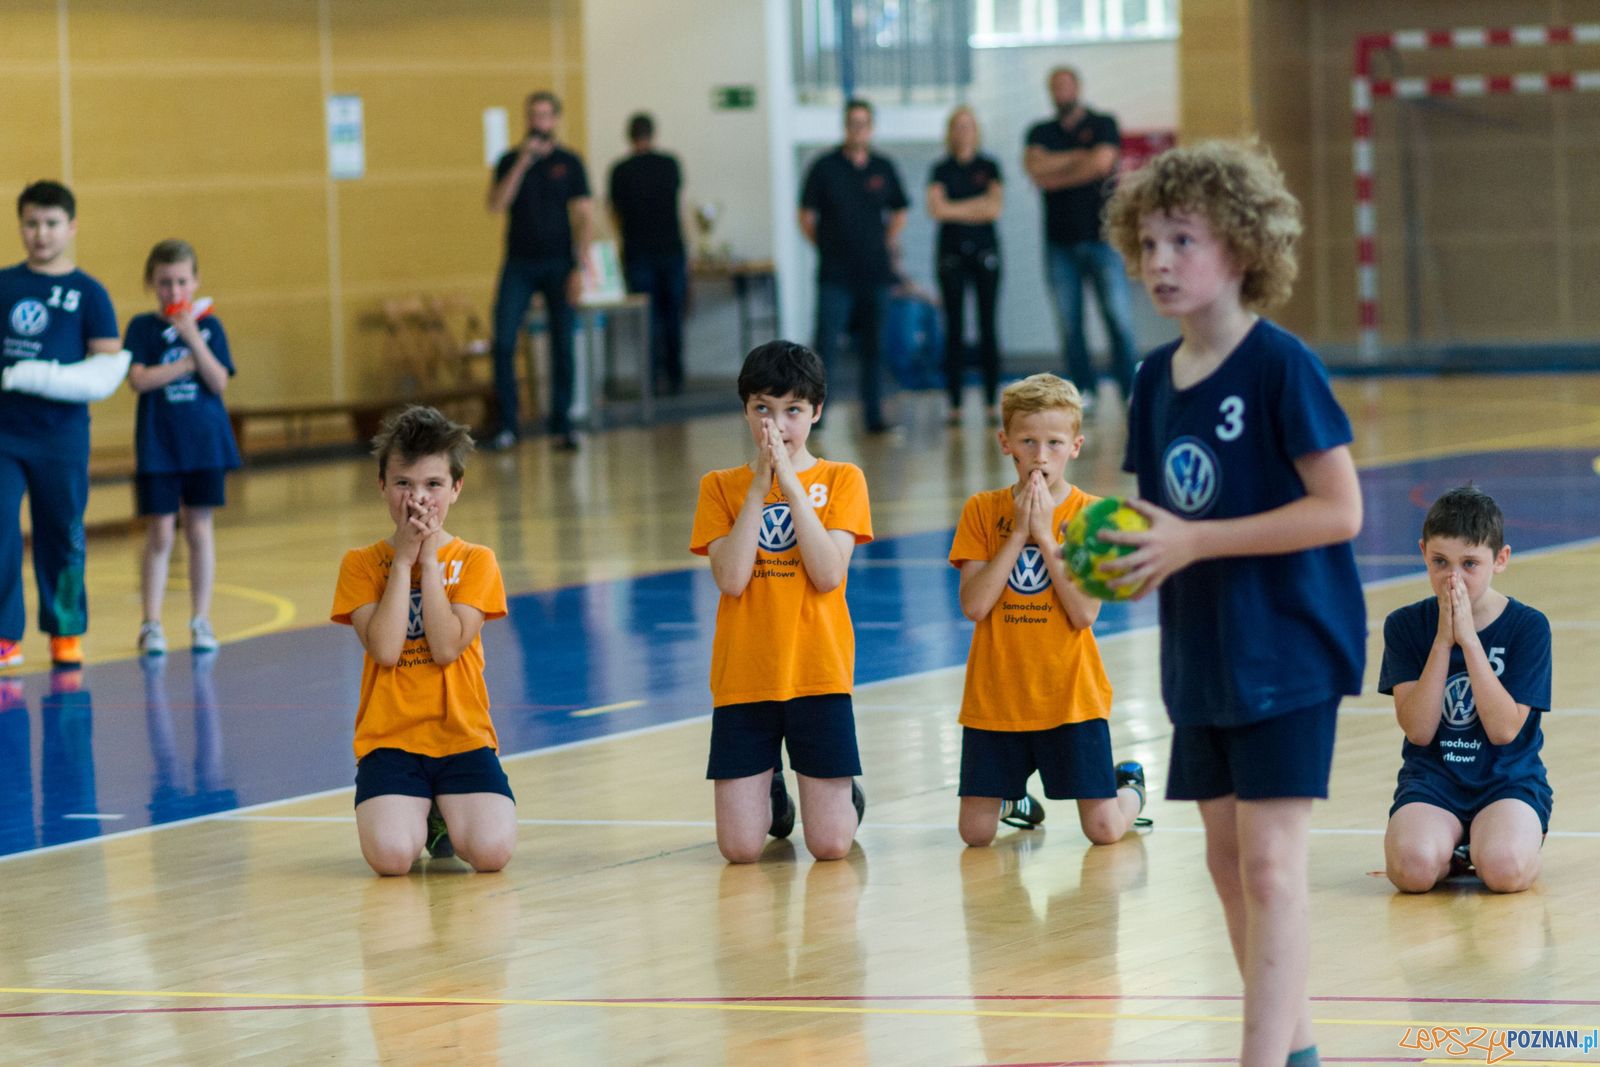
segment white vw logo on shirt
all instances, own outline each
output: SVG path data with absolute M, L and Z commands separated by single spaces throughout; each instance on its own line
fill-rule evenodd
M 763 510 L 758 540 L 759 547 L 768 552 L 782 552 L 792 547 L 798 542 L 790 504 L 780 502 L 766 505 Z
M 1050 587 L 1051 579 L 1040 549 L 1035 545 L 1028 545 L 1023 549 L 1008 578 L 1008 586 L 1019 594 L 1028 595 L 1036 594 Z
M 50 317 L 46 305 L 35 299 L 25 299 L 14 305 L 10 317 L 10 325 L 13 331 L 19 335 L 26 337 L 36 336 L 44 332 L 48 326 Z

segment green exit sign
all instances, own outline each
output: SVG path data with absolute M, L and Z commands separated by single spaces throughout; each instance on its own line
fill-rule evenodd
M 720 86 L 712 88 L 712 103 L 714 109 L 729 110 L 751 109 L 755 107 L 756 91 L 754 85 L 735 85 L 731 86 Z

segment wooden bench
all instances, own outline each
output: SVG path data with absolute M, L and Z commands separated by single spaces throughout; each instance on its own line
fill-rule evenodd
M 485 384 L 422 392 L 410 397 L 376 399 L 365 397 L 342 401 L 230 407 L 229 417 L 241 454 L 252 454 L 249 426 L 264 423 L 276 423 L 283 429 L 278 446 L 286 450 L 301 449 L 316 443 L 326 443 L 314 433 L 317 423 L 342 424 L 343 430 L 336 439 L 366 443 L 377 433 L 384 417 L 391 412 L 408 404 L 426 404 L 447 411 L 474 408 L 465 420 L 480 434 L 491 432 L 497 424 L 498 408 L 493 385 Z

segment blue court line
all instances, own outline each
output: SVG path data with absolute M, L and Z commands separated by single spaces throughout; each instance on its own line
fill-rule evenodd
M 344 787 L 354 778 L 350 744 L 361 663 L 359 645 L 348 628 L 330 626 L 258 636 L 199 659 L 182 652 L 161 659 L 98 664 L 82 671 L 80 689 L 52 692 L 52 675 L 0 680 L 0 856 Z M 526 753 L 700 716 L 709 710 L 707 675 L 718 594 L 706 566 L 513 596 L 510 617 L 484 628 L 488 680 L 503 753 Z M 1555 548 L 1600 536 L 1600 493 L 1595 492 L 1594 450 L 1552 450 L 1453 456 L 1362 470 L 1367 523 L 1356 545 L 1364 583 L 1421 573 L 1416 541 L 1425 507 L 1442 490 L 1470 479 L 1497 497 L 1508 517 L 1508 538 L 1518 551 Z M 857 681 L 874 682 L 962 664 L 973 625 L 959 613 L 957 572 L 945 563 L 951 530 L 884 538 L 858 550 L 847 593 L 857 628 Z M 1155 624 L 1154 601 L 1106 606 L 1095 629 L 1102 637 Z M 642 703 L 602 715 L 572 717 L 575 710 L 634 701 Z M 330 599 L 336 562 L 329 560 Z

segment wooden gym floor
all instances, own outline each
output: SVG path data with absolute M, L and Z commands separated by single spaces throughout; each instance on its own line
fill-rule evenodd
M 859 440 L 838 411 L 816 449 L 865 468 L 880 542 L 858 555 L 850 590 L 860 641 L 857 707 L 869 807 L 857 850 L 825 865 L 780 842 L 758 866 L 728 867 L 716 852 L 705 763 L 708 641 L 716 594 L 702 563 L 685 552 L 699 474 L 747 454 L 736 415 L 594 437 L 573 457 L 528 442 L 512 455 L 475 457 L 449 527 L 498 551 L 514 601 L 512 618 L 486 629 L 492 693 L 524 832 L 507 871 L 482 877 L 453 862 L 423 864 L 407 879 L 372 877 L 355 848 L 348 743 L 361 654 L 352 634 L 324 624 L 341 550 L 386 533 L 369 462 L 357 458 L 240 474 L 219 520 L 218 656 L 195 659 L 179 647 L 160 666 L 136 663 L 138 536 L 90 543 L 91 663 L 79 676 L 26 673 L 0 683 L 0 900 L 0 1059 L 11 1063 L 132 1064 L 1185 1064 L 1230 1062 L 1238 1046 L 1239 984 L 1204 867 L 1195 806 L 1162 801 L 1169 727 L 1158 699 L 1151 606 L 1107 609 L 1100 631 L 1117 698 L 1112 724 L 1117 755 L 1143 760 L 1153 784 L 1154 831 L 1091 849 L 1063 803 L 1040 833 L 1006 833 L 992 849 L 965 850 L 954 831 L 961 669 L 968 633 L 943 554 L 965 496 L 1007 482 L 1009 470 L 979 417 L 946 431 L 935 396 L 901 397 L 903 430 L 895 440 Z M 1372 627 L 1367 692 L 1343 705 L 1331 800 L 1316 807 L 1312 863 L 1313 1005 L 1325 1063 L 1483 1062 L 1486 1056 L 1401 1047 L 1421 1026 L 1593 1029 L 1600 1020 L 1600 957 L 1589 897 L 1600 856 L 1600 666 L 1594 572 L 1600 561 L 1600 376 L 1341 380 L 1369 504 L 1360 553 Z M 1541 881 L 1527 894 L 1496 898 L 1471 881 L 1401 899 L 1381 876 L 1381 833 L 1399 759 L 1400 733 L 1375 685 L 1383 615 L 1426 593 L 1415 545 L 1423 508 L 1436 492 L 1470 477 L 1500 497 L 1511 521 L 1512 563 L 1500 586 L 1546 612 L 1555 630 L 1556 687 L 1545 755 L 1558 798 Z M 1092 492 L 1122 492 L 1120 416 L 1101 409 L 1073 477 Z M 1517 1052 L 1514 1064 L 1600 1062 L 1578 1052 Z M 182 588 L 168 598 L 168 633 L 186 634 Z M 29 633 L 30 663 L 44 661 L 43 641 Z

